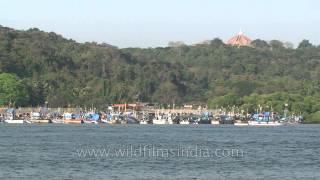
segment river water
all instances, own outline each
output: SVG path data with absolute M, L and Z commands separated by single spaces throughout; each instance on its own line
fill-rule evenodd
M 247 127 L 200 125 L 166 125 L 162 126 L 150 125 L 59 125 L 55 124 L 39 125 L 28 124 L 20 125 L 0 124 L 0 179 L 229 179 L 241 179 L 245 180 L 254 179 L 320 179 L 320 125 L 304 125 L 273 127 Z

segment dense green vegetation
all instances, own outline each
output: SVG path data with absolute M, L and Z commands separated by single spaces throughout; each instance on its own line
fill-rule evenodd
M 316 116 L 320 108 L 320 47 L 312 45 L 306 40 L 302 41 L 295 50 L 291 45 L 275 40 L 268 42 L 259 39 L 252 42 L 253 47 L 233 47 L 226 45 L 219 39 L 215 39 L 206 44 L 187 46 L 182 43 L 177 44 L 171 43 L 171 47 L 145 49 L 135 48 L 119 49 L 108 44 L 86 43 L 82 44 L 62 37 L 54 33 L 48 33 L 35 29 L 20 31 L 0 26 L 0 73 L 7 73 L 0 76 L 0 105 L 5 105 L 11 102 L 18 106 L 31 106 L 42 105 L 47 101 L 49 106 L 102 105 L 110 103 L 120 103 L 138 101 L 181 104 L 188 103 L 207 104 L 211 107 L 226 107 L 235 105 L 253 112 L 258 104 L 279 111 L 283 111 L 283 105 L 288 102 L 290 111 Z
M 11 104 L 17 102 L 22 105 L 27 105 L 28 95 L 26 88 L 22 82 L 21 82 L 16 75 L 4 73 L 1 73 L 0 76 L 0 104 L 4 104 L 7 103 Z

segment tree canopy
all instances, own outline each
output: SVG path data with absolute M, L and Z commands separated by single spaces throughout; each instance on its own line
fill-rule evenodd
M 28 97 L 28 95 L 26 87 L 18 78 L 16 75 L 6 73 L 2 73 L 1 75 L 0 73 L 0 105 L 11 105 L 9 104 L 18 105 L 27 105 Z
M 120 49 L 111 45 L 94 43 L 78 43 L 73 40 L 67 39 L 52 32 L 48 33 L 35 28 L 24 31 L 20 31 L 0 26 L 0 73 L 10 73 L 10 79 L 14 79 L 20 85 L 12 85 L 13 89 L 21 90 L 16 97 L 6 93 L 13 93 L 12 89 L 2 90 L 2 104 L 6 101 L 15 101 L 17 105 L 40 105 L 47 101 L 51 107 L 74 105 L 94 105 L 98 106 L 110 103 L 120 103 L 138 101 L 182 104 L 183 103 L 192 103 L 207 104 L 211 107 L 220 106 L 231 106 L 235 105 L 253 110 L 251 106 L 264 103 L 279 109 L 283 108 L 284 103 L 290 103 L 290 110 L 310 114 L 315 113 L 320 110 L 320 104 L 315 100 L 320 98 L 320 47 L 313 45 L 307 40 L 303 40 L 296 48 L 277 40 L 267 42 L 259 39 L 252 41 L 252 47 L 235 47 L 226 45 L 220 39 L 216 38 L 211 41 L 194 45 L 186 45 L 181 42 L 171 42 L 169 47 L 149 48 L 130 48 Z M 9 74 L 3 74 L 4 81 Z M 21 99 L 21 94 L 25 94 L 25 98 Z

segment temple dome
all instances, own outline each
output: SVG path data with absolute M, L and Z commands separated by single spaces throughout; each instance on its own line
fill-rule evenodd
M 237 35 L 228 40 L 227 43 L 228 45 L 237 46 L 250 46 L 252 41 L 251 39 L 244 35 L 242 31 L 240 31 Z

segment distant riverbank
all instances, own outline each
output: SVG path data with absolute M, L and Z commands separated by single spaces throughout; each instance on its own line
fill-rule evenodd
M 196 115 L 200 115 L 204 113 L 208 113 L 213 115 L 213 117 L 217 117 L 221 116 L 221 109 L 192 109 L 188 108 L 168 109 L 146 108 L 142 108 L 135 112 L 140 113 L 148 113 L 155 114 L 159 113 L 170 114 L 182 114 L 186 115 L 189 114 Z M 52 108 L 32 107 L 21 107 L 16 109 L 16 113 L 19 115 L 20 114 L 29 114 L 32 112 L 40 112 L 40 111 L 45 114 L 50 113 L 55 113 L 62 114 L 66 112 L 73 113 L 83 113 L 87 111 L 89 109 L 85 108 Z M 320 112 L 316 112 L 316 113 L 304 115 L 299 123 L 306 124 L 320 124 Z M 228 116 L 232 117 L 236 117 L 240 115 L 239 114 L 233 114 L 230 112 L 222 112 L 222 114 L 228 114 Z M 292 120 L 301 116 L 293 116 L 293 114 L 292 115 L 286 117 L 288 118 L 292 118 L 291 122 L 292 124 Z M 250 118 L 251 115 L 249 114 L 246 115 L 240 114 L 242 116 L 244 116 L 244 118 Z M 2 107 L 1 109 L 0 107 L 0 112 L 4 112 L 7 108 Z M 103 113 L 102 109 L 101 111 L 100 111 L 94 108 L 97 113 L 99 112 Z

